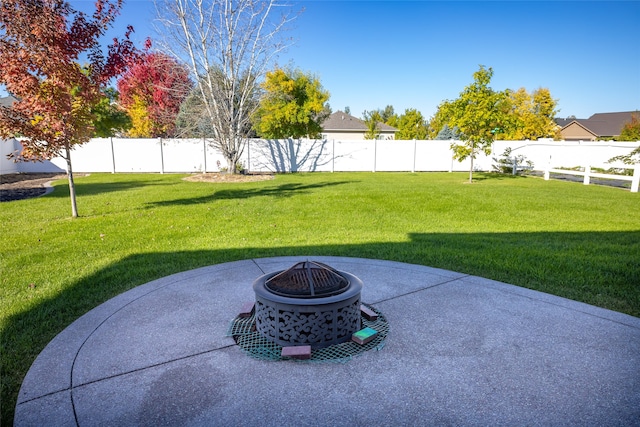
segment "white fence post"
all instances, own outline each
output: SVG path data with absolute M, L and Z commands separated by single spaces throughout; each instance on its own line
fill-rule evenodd
M 203 142 L 204 158 L 204 169 L 203 173 L 207 174 L 207 153 L 206 138 L 202 137 Z
M 547 182 L 550 178 L 551 160 L 551 156 L 549 156 L 549 158 L 548 162 L 544 171 L 544 180 L 547 180 Z
M 585 168 L 583 184 L 585 185 L 589 185 L 590 183 L 591 166 L 586 166 Z
M 247 139 L 247 162 L 246 171 L 244 172 L 249 173 L 250 171 L 251 157 L 250 153 L 250 149 L 251 139 Z
M 112 158 L 112 173 L 115 174 L 116 172 L 115 151 L 114 153 L 114 150 L 113 137 L 110 137 L 110 142 Z
M 160 150 L 161 168 L 160 174 L 164 174 L 164 160 L 163 149 L 163 145 L 162 138 L 159 138 Z
M 377 150 L 377 139 L 375 139 L 373 140 L 374 144 L 373 163 L 373 167 L 372 172 L 376 172 Z
M 412 173 L 415 173 L 416 169 L 416 163 L 417 147 L 417 143 L 415 137 L 413 140 L 413 162 Z
M 335 171 L 335 139 L 332 139 L 332 160 L 331 172 L 334 173 Z
M 631 187 L 631 192 L 637 193 L 639 191 L 640 181 L 640 164 L 636 164 L 634 168 L 634 170 Z

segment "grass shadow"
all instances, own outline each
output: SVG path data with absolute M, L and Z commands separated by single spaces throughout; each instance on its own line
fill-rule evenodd
M 163 206 L 161 207 L 180 205 L 190 205 L 206 203 L 216 200 L 234 200 L 247 199 L 257 197 L 265 197 L 286 198 L 301 194 L 309 193 L 313 190 L 326 187 L 335 186 L 353 183 L 356 181 L 337 181 L 335 182 L 328 182 L 311 184 L 289 183 L 264 187 L 240 188 L 218 190 L 210 195 L 192 198 L 185 198 L 148 203 L 146 206 L 150 208 Z
M 77 196 L 89 196 L 128 190 L 150 186 L 168 186 L 173 184 L 169 182 L 150 179 L 141 179 L 106 182 L 85 182 L 82 177 L 73 179 Z M 65 198 L 69 198 L 69 187 L 67 180 L 55 186 L 55 191 L 49 194 L 48 197 Z

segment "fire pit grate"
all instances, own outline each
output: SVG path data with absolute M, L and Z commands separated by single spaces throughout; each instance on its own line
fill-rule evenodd
M 342 293 L 349 284 L 348 280 L 337 271 L 328 265 L 319 262 L 311 261 L 306 261 L 298 263 L 289 269 L 281 272 L 266 280 L 264 284 L 266 288 L 275 294 L 288 297 L 307 298 L 327 297 Z
M 388 323 L 383 314 L 373 307 L 367 304 L 362 304 L 379 315 L 376 320 L 369 320 L 362 316 L 362 328 L 369 327 L 378 331 L 378 336 L 372 341 L 364 345 L 360 345 L 352 341 L 312 350 L 311 359 L 303 362 L 335 362 L 346 363 L 352 358 L 362 353 L 373 349 L 380 350 L 384 347 L 384 343 L 389 331 Z M 236 317 L 231 323 L 227 336 L 232 336 L 241 350 L 255 359 L 276 361 L 289 359 L 281 357 L 282 346 L 266 339 L 263 335 L 255 330 L 255 314 L 248 317 Z

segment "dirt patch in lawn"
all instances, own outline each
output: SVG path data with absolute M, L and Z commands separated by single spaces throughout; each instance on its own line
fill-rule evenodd
M 47 192 L 46 184 L 51 181 L 66 178 L 66 174 L 52 173 L 21 173 L 17 174 L 12 174 L 0 175 L 0 202 L 4 202 L 18 200 L 26 199 L 43 195 Z

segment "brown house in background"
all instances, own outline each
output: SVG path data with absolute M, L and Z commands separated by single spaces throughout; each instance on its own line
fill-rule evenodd
M 586 119 L 578 119 L 574 118 L 562 119 L 554 119 L 561 128 L 560 132 L 564 140 L 571 141 L 581 140 L 585 141 L 606 140 L 617 138 L 625 124 L 631 121 L 633 114 L 637 115 L 640 119 L 640 111 L 631 111 L 627 112 L 597 113 Z

